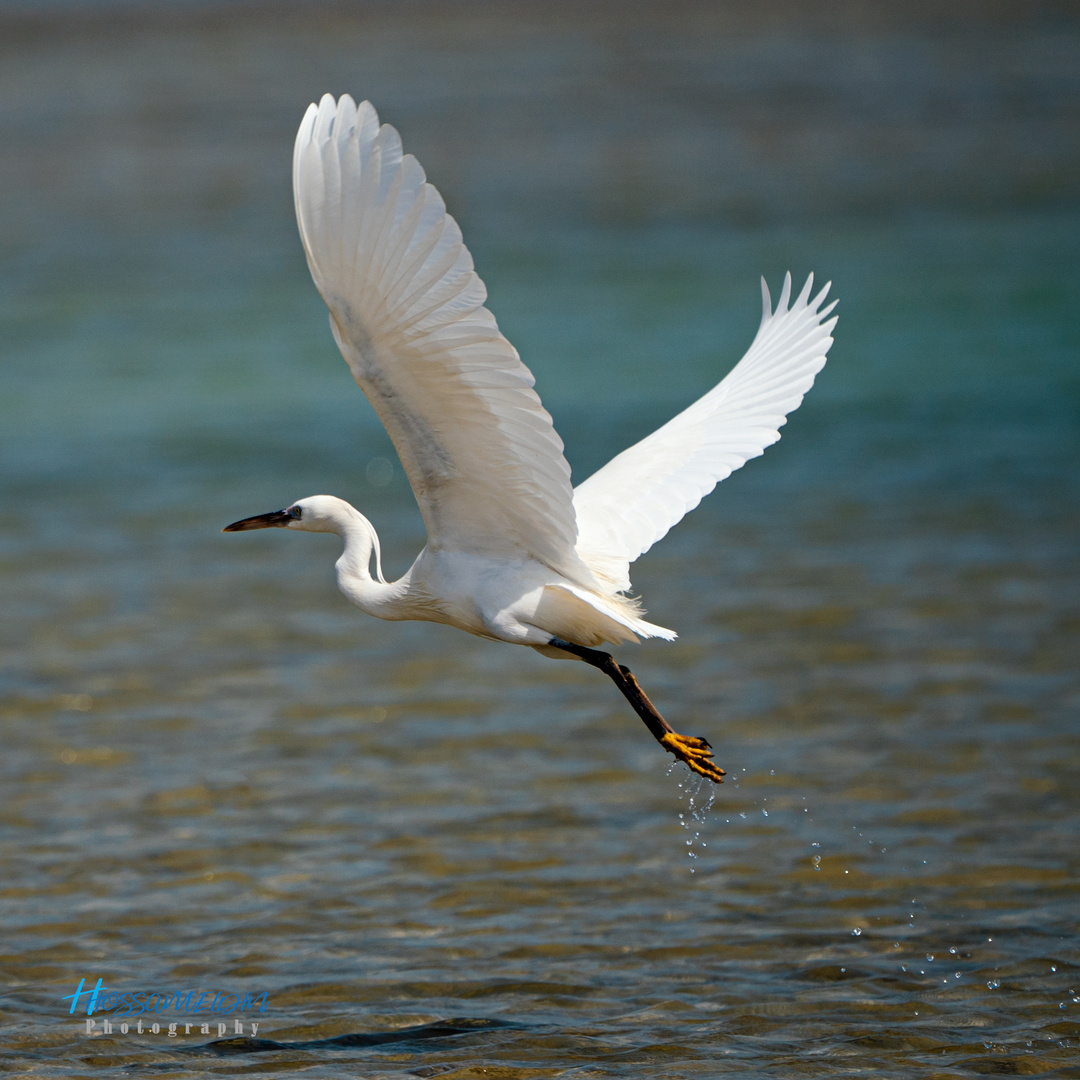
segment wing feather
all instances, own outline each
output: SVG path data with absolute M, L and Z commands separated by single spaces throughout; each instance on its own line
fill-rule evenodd
M 828 319 L 836 301 L 822 308 L 829 284 L 811 300 L 812 274 L 790 308 L 791 280 L 787 274 L 775 313 L 766 284 L 762 279 L 763 314 L 757 335 L 745 356 L 715 388 L 647 438 L 618 455 L 575 489 L 574 500 L 579 533 L 578 552 L 593 570 L 616 589 L 630 589 L 629 567 L 721 481 L 778 439 L 787 414 L 797 408 L 825 363 L 836 318 Z
M 558 434 L 533 388 L 533 377 L 484 305 L 487 295 L 456 223 L 414 157 L 403 154 L 399 133 L 380 122 L 372 105 L 327 95 L 304 116 L 296 139 L 293 175 L 298 225 L 312 276 L 330 311 L 331 329 L 354 377 L 384 423 L 409 478 L 429 532 L 429 547 L 501 556 L 537 558 L 572 581 L 594 589 L 598 583 L 576 553 L 577 531 L 569 469 Z

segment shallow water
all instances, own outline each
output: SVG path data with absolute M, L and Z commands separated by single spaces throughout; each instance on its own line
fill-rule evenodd
M 1078 355 L 1080 31 L 1066 11 L 1000 6 L 980 21 L 924 12 L 893 23 L 856 4 L 813 20 L 781 5 L 763 26 L 750 10 L 686 6 L 664 20 L 646 10 L 450 7 L 217 11 L 187 15 L 1 16 L 0 169 L 8 199 L 0 237 L 0 380 L 3 801 L 0 807 L 3 1068 L 14 1075 L 97 1076 L 127 1067 L 169 1077 L 228 1074 L 396 1077 L 1079 1076 L 1080 454 Z M 432 626 L 379 624 L 347 606 L 332 582 L 333 538 L 219 534 L 222 524 L 324 490 L 357 502 L 380 529 L 389 570 L 401 572 L 422 544 L 421 523 L 388 443 L 337 357 L 294 234 L 288 188 L 292 132 L 305 104 L 326 87 L 373 98 L 459 214 L 501 324 L 534 370 L 579 478 L 703 391 L 738 357 L 757 327 L 757 274 L 831 277 L 842 315 L 830 363 L 777 445 L 731 478 L 634 570 L 651 617 L 681 637 L 620 653 L 677 728 L 709 737 L 730 776 L 709 810 L 600 675 Z M 218 1034 L 87 1036 L 61 997 L 98 980 L 119 991 L 266 993 L 241 1019 L 278 1046 L 212 1045 Z M 367 1044 L 298 1045 L 355 1033 L 385 1033 L 456 1018 L 477 1022 L 456 1033 Z

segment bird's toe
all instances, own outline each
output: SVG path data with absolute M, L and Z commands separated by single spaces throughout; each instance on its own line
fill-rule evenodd
M 675 732 L 669 732 L 660 740 L 661 744 L 679 760 L 683 761 L 692 771 L 717 784 L 722 783 L 725 771 L 712 760 L 711 746 L 704 738 L 682 735 Z

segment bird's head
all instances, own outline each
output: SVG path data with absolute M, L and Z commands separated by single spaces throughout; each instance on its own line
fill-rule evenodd
M 333 496 L 319 495 L 302 499 L 283 509 L 237 521 L 225 527 L 224 532 L 231 532 L 276 527 L 315 532 L 327 532 L 340 533 L 345 522 L 360 515 L 348 504 Z
M 374 528 L 364 516 L 347 502 L 332 496 L 320 495 L 302 499 L 284 509 L 237 521 L 224 528 L 224 533 L 276 527 L 313 532 L 335 533 L 345 538 L 345 550 L 337 565 L 340 574 L 345 573 L 370 581 L 369 566 L 371 555 L 375 556 L 376 578 L 379 583 L 386 584 L 382 574 L 379 540 Z

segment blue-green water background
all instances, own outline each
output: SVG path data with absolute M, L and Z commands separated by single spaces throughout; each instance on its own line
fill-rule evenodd
M 1080 20 L 1067 4 L 771 4 L 460 4 L 0 6 L 0 715 L 4 744 L 0 891 L 5 1069 L 17 1075 L 100 1076 L 127 1064 L 169 1075 L 250 1074 L 640 1077 L 1079 1074 L 1080 338 Z M 289 184 L 292 137 L 305 105 L 326 90 L 369 98 L 398 127 L 461 223 L 502 328 L 532 368 L 578 479 L 710 387 L 745 350 L 758 323 L 758 276 L 832 279 L 841 317 L 828 367 L 776 446 L 731 478 L 634 570 L 651 618 L 682 636 L 622 654 L 679 729 L 708 735 L 730 775 L 705 823 L 679 828 L 688 797 L 648 734 L 598 673 L 427 626 L 379 624 L 347 606 L 333 586 L 334 541 L 284 535 L 220 536 L 223 524 L 324 490 L 356 502 L 380 528 L 388 570 L 402 572 L 424 538 L 401 468 L 377 486 L 392 449 L 335 351 L 294 230 Z M 84 976 L 124 989 L 268 990 L 263 1033 L 283 1041 L 396 1028 L 457 1015 L 511 1021 L 513 1028 L 382 1050 L 292 1050 L 242 1058 L 188 1055 L 158 1036 L 86 1040 L 60 1000 Z

